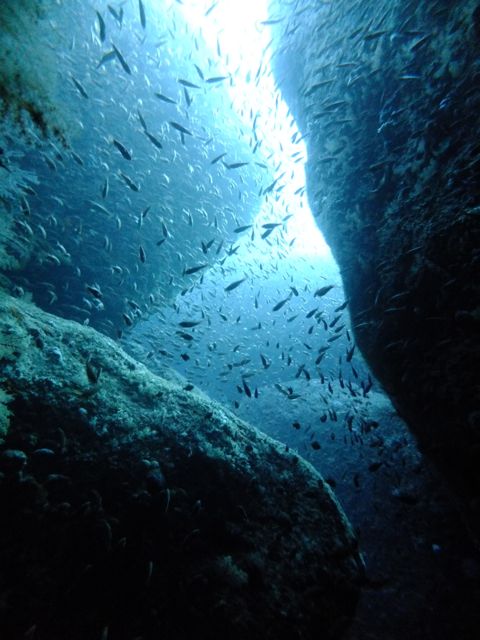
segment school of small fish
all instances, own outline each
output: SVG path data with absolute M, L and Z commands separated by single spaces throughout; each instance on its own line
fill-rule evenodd
M 355 350 L 338 275 L 330 282 L 306 258 L 290 262 L 296 239 L 288 230 L 296 208 L 304 206 L 305 187 L 296 187 L 292 199 L 288 194 L 293 175 L 286 161 L 279 161 L 262 134 L 261 121 L 268 115 L 251 107 L 239 114 L 228 108 L 228 89 L 237 81 L 222 51 L 221 34 L 217 38 L 216 51 L 207 51 L 201 35 L 184 22 L 174 3 L 168 1 L 159 21 L 141 0 L 134 3 L 113 3 L 91 10 L 72 2 L 77 27 L 71 36 L 62 31 L 62 24 L 52 24 L 52 30 L 62 46 L 61 65 L 65 70 L 67 98 L 73 115 L 67 149 L 51 140 L 38 143 L 38 150 L 28 158 L 39 177 L 39 186 L 23 186 L 21 208 L 16 218 L 26 258 L 26 267 L 15 275 L 17 291 L 34 290 L 33 298 L 40 306 L 98 329 L 124 342 L 126 348 L 140 349 L 151 363 L 164 361 L 183 372 L 191 384 L 206 375 L 231 389 L 225 398 L 238 410 L 241 400 L 257 400 L 267 375 L 281 396 L 295 403 L 306 397 L 311 379 L 320 379 L 329 399 L 336 384 L 353 398 L 367 396 L 373 381 L 353 360 Z M 265 59 L 256 70 L 247 71 L 247 81 L 257 85 L 272 73 Z M 299 133 L 290 135 L 294 149 L 288 161 L 297 164 L 304 159 Z M 100 372 L 89 364 L 88 379 L 99 381 Z M 26 246 L 35 246 L 34 259 L 29 261 Z M 205 11 L 205 20 L 215 12 L 216 2 Z M 277 21 L 262 21 L 262 29 Z M 329 409 L 332 421 L 336 411 Z

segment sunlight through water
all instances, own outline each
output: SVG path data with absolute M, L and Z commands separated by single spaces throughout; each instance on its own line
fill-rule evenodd
M 304 168 L 307 152 L 293 118 L 275 85 L 270 63 L 271 49 L 271 38 L 270 27 L 265 23 L 268 19 L 268 0 L 221 0 L 213 3 L 209 0 L 192 0 L 188 5 L 175 3 L 191 26 L 194 33 L 198 32 L 210 50 L 221 54 L 220 72 L 233 78 L 228 88 L 234 111 L 248 128 L 253 128 L 254 134 L 261 141 L 262 149 L 274 170 L 274 177 L 282 187 L 269 202 L 265 202 L 257 217 L 258 221 L 267 220 L 273 212 L 281 218 L 293 213 L 288 225 L 287 242 L 292 242 L 291 250 L 293 254 L 319 257 L 333 260 L 329 248 L 315 222 L 305 194 L 305 173 Z

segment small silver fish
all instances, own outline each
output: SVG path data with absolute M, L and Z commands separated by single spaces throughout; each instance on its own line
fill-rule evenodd
M 146 20 L 145 9 L 142 0 L 139 0 L 138 5 L 139 3 L 139 12 L 141 25 L 144 30 L 146 27 Z
M 235 289 L 243 283 L 247 278 L 245 277 L 243 278 L 235 281 L 226 286 L 224 290 L 227 292 L 233 291 Z
M 130 151 L 120 142 L 114 138 L 112 140 L 113 145 L 118 149 L 124 159 L 128 160 L 132 160 L 132 155 Z
M 101 15 L 98 11 L 96 11 L 99 27 L 99 33 L 100 41 L 103 43 L 105 41 L 106 33 L 106 26 L 102 16 Z
M 115 54 L 123 69 L 127 74 L 131 75 L 131 70 L 125 59 L 121 53 L 116 46 L 112 43 L 112 47 Z

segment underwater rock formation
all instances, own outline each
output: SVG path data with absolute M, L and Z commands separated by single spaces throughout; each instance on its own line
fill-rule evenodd
M 207 638 L 339 638 L 346 627 L 355 607 L 363 567 L 353 533 L 333 495 L 313 467 L 275 441 L 255 430 L 191 387 L 166 382 L 125 354 L 115 343 L 90 328 L 47 314 L 33 305 L 1 293 L 0 306 L 0 373 L 5 430 L 0 455 L 0 500 L 3 520 L 10 526 L 1 528 L 1 638 L 32 637 L 53 640 L 57 638 Z M 7 401 L 10 415 L 4 415 Z
M 8 116 L 18 127 L 22 135 L 32 140 L 32 126 L 43 136 L 51 135 L 61 142 L 65 142 L 65 122 L 58 107 L 58 92 L 56 66 L 56 60 L 47 43 L 43 19 L 46 15 L 55 16 L 59 8 L 49 0 L 43 2 L 36 0 L 4 0 L 0 5 L 0 113 L 3 120 Z
M 480 436 L 479 385 L 480 285 L 479 148 L 477 136 L 480 114 L 479 2 L 452 2 L 380 3 L 371 0 L 364 2 L 307 3 L 270 3 L 277 50 L 275 58 L 276 78 L 296 118 L 308 146 L 307 183 L 311 207 L 340 267 L 358 345 L 397 407 L 414 432 L 423 451 L 433 458 L 469 507 L 472 521 L 480 522 Z

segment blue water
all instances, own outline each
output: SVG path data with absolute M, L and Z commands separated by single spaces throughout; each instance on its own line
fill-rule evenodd
M 67 142 L 42 138 L 31 124 L 29 144 L 8 140 L 11 160 L 36 177 L 12 212 L 25 245 L 17 251 L 24 268 L 12 274 L 17 295 L 31 295 L 35 302 L 51 312 L 91 326 L 116 339 L 154 371 L 171 378 L 177 371 L 182 384 L 193 384 L 250 420 L 251 406 L 267 394 L 285 403 L 286 420 L 301 420 L 301 406 L 319 385 L 329 399 L 337 394 L 359 403 L 371 385 L 367 370 L 354 347 L 339 273 L 308 211 L 302 172 L 306 152 L 295 125 L 274 85 L 267 50 L 258 49 L 259 59 L 246 56 L 260 46 L 255 41 L 245 42 L 244 68 L 234 63 L 222 25 L 213 21 L 215 11 L 195 20 L 180 2 L 145 3 L 144 27 L 136 1 L 119 6 L 97 3 L 96 10 L 76 1 L 41 24 L 52 58 L 43 61 L 57 107 L 52 117 L 63 124 Z M 348 401 L 340 412 L 340 422 L 350 415 Z M 331 287 L 327 294 L 314 295 L 321 287 Z M 253 32 L 264 37 L 256 21 Z M 199 323 L 185 328 L 180 323 Z

